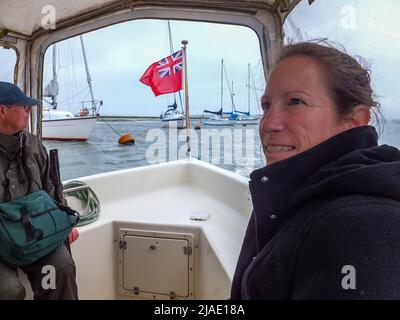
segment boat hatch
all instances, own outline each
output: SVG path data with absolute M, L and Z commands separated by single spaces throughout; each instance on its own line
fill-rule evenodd
M 185 233 L 175 233 L 157 232 L 145 230 L 124 229 L 120 229 L 118 245 L 119 247 L 119 291 L 120 295 L 134 296 L 138 298 L 163 299 L 194 299 L 194 256 L 195 258 L 194 246 L 195 238 L 193 234 Z

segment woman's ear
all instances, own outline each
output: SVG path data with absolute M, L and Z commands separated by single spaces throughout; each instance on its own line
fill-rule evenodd
M 368 125 L 369 122 L 371 117 L 371 113 L 370 108 L 364 105 L 360 104 L 360 105 L 355 106 L 352 110 L 346 117 L 346 121 L 349 129 L 352 128 Z

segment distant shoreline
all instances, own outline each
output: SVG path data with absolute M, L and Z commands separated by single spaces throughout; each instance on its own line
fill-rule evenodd
M 99 121 L 141 121 L 156 120 L 160 120 L 159 116 L 124 116 L 110 115 L 112 116 L 107 115 L 103 116 L 101 114 L 98 120 Z M 400 124 L 400 119 L 392 118 L 385 118 L 383 122 L 383 126 L 384 124 L 385 123 L 393 123 Z M 207 119 L 201 115 L 200 115 L 192 115 L 190 116 L 191 120 L 196 120 Z
M 161 118 L 158 116 L 115 116 L 103 115 L 105 116 L 100 115 L 99 120 L 100 121 L 128 121 L 135 120 L 139 121 L 152 120 L 158 120 Z M 201 119 L 205 118 L 201 115 L 194 115 L 189 117 L 192 119 Z

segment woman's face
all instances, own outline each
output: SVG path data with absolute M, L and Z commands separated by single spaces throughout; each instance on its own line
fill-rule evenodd
M 260 122 L 259 132 L 267 164 L 271 164 L 298 154 L 349 128 L 345 120 L 340 119 L 334 102 L 330 96 L 326 87 L 323 67 L 316 61 L 311 58 L 303 56 L 295 56 L 284 59 L 275 66 L 270 74 L 264 94 L 261 100 L 263 115 Z

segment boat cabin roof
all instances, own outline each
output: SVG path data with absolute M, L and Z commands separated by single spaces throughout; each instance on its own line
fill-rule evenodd
M 90 0 L 70 1 L 66 2 L 61 0 L 38 0 L 34 1 L 16 0 L 2 0 L 0 4 L 0 11 L 2 15 L 0 22 L 0 30 L 3 32 L 18 34 L 30 37 L 41 30 L 43 20 L 47 13 L 51 12 L 49 6 L 53 6 L 55 10 L 55 23 L 65 23 L 74 19 L 85 20 L 92 16 L 121 9 L 125 7 L 133 9 L 138 6 L 149 7 L 155 5 L 167 8 L 191 8 L 194 10 L 202 10 L 210 8 L 232 10 L 261 9 L 273 12 L 280 8 L 283 15 L 287 12 L 299 2 L 298 0 L 283 1 L 279 0 L 257 0 L 253 1 L 243 0 L 221 0 L 217 1 L 213 0 L 177 0 L 171 1 L 161 0 L 157 1 L 117 0 Z

